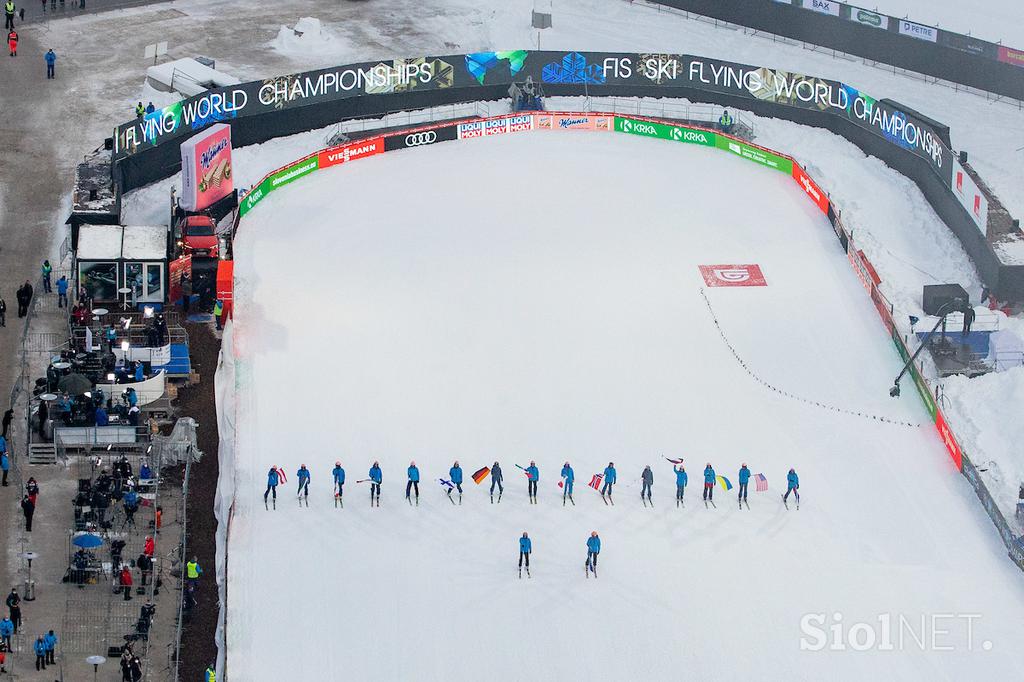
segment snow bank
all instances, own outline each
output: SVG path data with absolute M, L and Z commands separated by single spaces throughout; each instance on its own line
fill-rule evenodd
M 287 26 L 281 26 L 276 36 L 270 43 L 270 47 L 283 54 L 294 57 L 308 57 L 312 56 L 327 57 L 336 56 L 340 58 L 352 53 L 354 45 L 344 40 L 334 33 L 323 28 L 319 19 L 310 17 L 304 17 L 299 20 L 292 29 Z
M 236 377 L 233 338 L 235 333 L 230 318 L 223 330 L 221 350 L 214 379 L 216 398 L 218 437 L 218 459 L 219 473 L 213 513 L 218 521 L 216 533 L 216 577 L 219 609 L 218 624 L 215 636 L 218 648 L 217 667 L 218 679 L 224 679 L 227 585 L 228 540 L 235 497 L 235 454 Z
M 213 88 L 235 85 L 241 82 L 239 79 L 209 67 L 191 58 L 183 58 L 148 67 L 146 71 L 147 77 L 147 83 L 156 89 L 177 92 L 187 97 L 196 95 Z

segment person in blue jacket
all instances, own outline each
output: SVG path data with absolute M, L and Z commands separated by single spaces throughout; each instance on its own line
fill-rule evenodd
M 373 506 L 374 501 L 374 497 L 376 494 L 376 506 L 380 507 L 380 497 L 382 478 L 382 471 L 377 461 L 374 462 L 369 472 L 369 476 L 371 483 L 370 489 L 371 491 L 371 506 Z
M 45 54 L 44 57 L 47 69 L 47 79 L 55 79 L 55 64 L 57 57 L 53 49 L 49 49 Z
M 596 571 L 598 556 L 601 549 L 601 542 L 597 532 L 593 531 L 588 539 L 586 543 L 587 547 L 587 558 L 586 565 L 589 570 L 593 571 L 596 577 Z
M 272 466 L 268 473 L 267 488 L 264 494 L 264 500 L 266 505 L 268 497 L 273 492 L 273 499 L 276 506 L 276 489 L 279 483 L 279 475 L 276 466 Z
M 525 530 L 519 540 L 519 564 L 520 578 L 524 561 L 529 576 L 530 556 L 532 552 L 532 542 Z
M 604 469 L 604 483 L 601 492 L 602 499 L 607 495 L 610 499 L 611 498 L 613 486 L 617 481 L 617 473 L 613 462 L 609 462 L 608 466 Z
M 343 494 L 343 486 L 345 482 L 345 471 L 342 467 L 340 461 L 336 461 L 334 469 L 332 470 L 332 474 L 335 487 L 335 498 L 340 501 L 341 501 Z
M 308 488 L 310 480 L 310 473 L 305 464 L 301 464 L 300 468 L 297 472 L 297 481 L 298 485 L 297 494 L 300 498 L 304 495 L 308 504 Z
M 0 486 L 7 487 L 8 485 L 8 478 L 10 466 L 10 460 L 6 448 L 0 455 L 0 470 L 2 470 L 2 482 L 0 482 Z
M 456 460 L 450 469 L 449 473 L 451 482 L 455 485 L 459 495 L 459 503 L 461 506 L 462 500 L 462 493 L 463 471 L 458 461 Z M 448 488 L 448 494 L 450 498 L 451 493 L 451 488 Z
M 743 463 L 738 473 L 739 492 L 738 493 L 738 502 L 742 509 L 742 503 L 747 500 L 748 484 L 751 474 L 745 463 Z
M 563 507 L 566 503 L 566 496 L 571 501 L 573 505 L 575 504 L 572 498 L 574 478 L 574 472 L 568 461 L 563 466 L 560 474 L 563 479 Z
M 45 643 L 42 636 L 39 636 L 33 645 L 33 649 L 36 655 L 35 667 L 37 671 L 44 670 L 46 669 L 46 652 Z
M 109 426 L 109 417 L 104 407 L 101 406 L 95 409 L 95 418 L 96 426 L 98 427 Z
M 55 647 L 58 640 L 53 630 L 51 629 L 43 637 L 43 639 L 46 651 L 46 663 L 55 665 Z
M 684 496 L 685 488 L 688 482 L 688 477 L 684 467 L 681 465 L 672 467 L 676 477 L 676 501 L 677 507 L 684 504 Z
M 490 493 L 491 503 L 494 503 L 493 493 L 496 485 L 498 487 L 499 493 L 498 501 L 500 504 L 500 500 L 503 493 L 503 474 L 499 462 L 495 461 L 490 471 L 492 482 L 490 488 Z
M 532 504 L 537 504 L 537 488 L 539 480 L 539 471 L 534 461 L 532 459 L 529 466 L 525 469 L 528 480 L 528 492 L 531 505 Z
M 66 276 L 62 275 L 56 282 L 58 295 L 58 307 L 61 308 L 65 307 L 68 303 L 67 294 L 69 283 Z
M 704 481 L 703 498 L 705 501 L 709 500 L 713 500 L 713 491 L 716 478 L 715 472 L 710 463 L 708 463 L 704 471 Z
M 2 641 L 5 646 L 7 651 L 11 651 L 11 638 L 14 632 L 14 624 L 6 615 L 0 622 L 0 641 Z
M 799 487 L 799 479 L 795 469 L 791 468 L 787 475 L 787 491 L 783 497 L 784 503 L 788 498 L 789 494 L 792 492 L 795 496 L 798 508 L 799 506 L 800 496 L 798 491 Z
M 411 461 L 407 471 L 408 477 L 406 492 L 406 499 L 412 504 L 410 494 L 413 489 L 415 489 L 415 497 L 417 506 L 419 495 L 418 484 L 420 480 L 420 473 L 415 461 Z

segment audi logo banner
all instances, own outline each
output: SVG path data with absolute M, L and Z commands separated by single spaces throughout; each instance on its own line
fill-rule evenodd
M 436 128 L 395 133 L 384 138 L 384 151 L 391 151 L 413 147 L 427 146 L 442 141 L 452 141 L 457 139 L 457 130 L 455 125 L 449 125 Z

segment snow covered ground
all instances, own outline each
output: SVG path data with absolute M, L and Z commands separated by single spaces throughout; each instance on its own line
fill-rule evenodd
M 788 177 L 714 151 L 610 133 L 533 133 L 395 152 L 319 173 L 272 194 L 245 220 L 237 245 L 236 345 L 240 352 L 238 496 L 231 537 L 228 670 L 233 679 L 535 679 L 723 679 L 781 674 L 793 679 L 950 679 L 1007 677 L 1020 669 L 1024 586 L 965 480 L 954 471 L 934 431 L 839 414 L 783 398 L 754 382 L 723 345 L 699 291 L 698 264 L 758 263 L 768 287 L 707 290 L 722 328 L 746 363 L 765 379 L 799 395 L 913 423 L 928 421 L 913 391 L 894 401 L 886 389 L 899 363 L 828 225 Z M 700 469 L 709 461 L 734 480 L 741 461 L 769 477 L 769 493 L 751 493 L 751 510 L 736 510 L 720 489 L 715 510 L 698 503 Z M 490 505 L 484 488 L 467 481 L 464 505 L 453 507 L 435 482 L 457 458 L 467 473 L 500 459 L 507 478 L 502 505 Z M 837 613 L 863 644 L 889 613 L 895 651 L 812 650 Z M 290 478 L 273 512 L 260 502 L 269 465 L 282 465 L 292 477 L 301 462 L 314 472 L 310 509 L 298 509 Z M 615 507 L 607 507 L 583 483 L 613 459 L 621 475 Z M 662 456 L 684 457 L 691 479 L 685 510 L 672 506 L 672 470 Z M 777 496 L 790 465 L 801 473 L 803 509 L 786 512 Z M 584 541 L 592 529 L 602 535 L 601 578 L 583 579 Z M 374 459 L 385 469 L 382 507 L 371 509 L 362 479 Z M 517 537 L 526 529 L 534 541 L 533 578 L 516 579 Z M 541 467 L 540 505 L 527 505 L 524 479 L 514 466 L 532 460 Z M 576 467 L 576 506 L 562 507 L 556 473 L 566 459 Z M 414 458 L 424 474 L 419 508 L 402 500 L 406 466 Z M 332 506 L 329 471 L 338 458 L 347 468 L 346 509 Z M 640 506 L 637 479 L 645 463 L 655 468 L 655 510 Z M 985 589 L 971 589 L 968 576 L 982 579 Z
M 1024 48 L 1024 10 L 1019 3 L 1008 1 L 965 4 L 957 2 L 928 0 L 866 0 L 858 6 L 878 11 L 894 16 L 995 42 L 1000 42 L 1011 47 Z

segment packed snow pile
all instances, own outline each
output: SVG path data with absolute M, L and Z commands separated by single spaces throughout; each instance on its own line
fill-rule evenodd
M 240 84 L 239 79 L 210 67 L 192 58 L 183 58 L 148 67 L 146 83 L 156 89 L 171 92 L 176 92 L 188 97 L 202 93 L 206 90 Z
M 294 27 L 281 26 L 276 37 L 270 43 L 275 50 L 290 56 L 305 56 L 316 55 L 321 57 L 334 54 L 345 55 L 351 51 L 352 46 L 339 38 L 323 27 L 319 19 L 311 17 L 303 17 L 297 21 Z
M 928 422 L 914 391 L 892 400 L 886 390 L 901 364 L 826 220 L 788 176 L 713 150 L 615 134 L 537 132 L 449 143 L 394 152 L 319 172 L 272 193 L 242 221 L 236 243 L 237 488 L 228 563 L 228 670 L 241 679 L 370 679 L 465 680 L 674 679 L 682 669 L 695 679 L 759 678 L 767 670 L 797 670 L 806 679 L 959 679 L 1010 677 L 1024 664 L 1021 579 L 965 479 L 955 471 L 934 429 L 894 425 L 797 401 L 762 386 L 749 372 L 796 395 L 906 422 Z M 766 286 L 705 288 L 698 265 L 758 264 Z M 768 491 L 749 490 L 749 509 L 737 505 L 738 470 L 742 462 L 767 477 Z M 613 507 L 586 484 L 611 461 L 619 472 Z M 858 622 L 881 638 L 883 618 L 892 618 L 893 652 L 875 637 L 865 650 L 848 646 Z M 702 471 L 708 461 L 733 484 L 715 488 L 714 506 L 701 501 Z M 470 473 L 499 461 L 505 493 L 492 503 L 489 477 L 475 484 Z M 586 540 L 594 530 L 601 536 L 600 578 L 585 577 Z M 790 466 L 801 476 L 801 509 L 780 500 Z M 681 459 L 690 475 L 682 507 L 675 504 L 676 478 L 666 458 Z M 531 574 L 518 577 L 519 539 L 525 530 L 532 540 Z M 375 460 L 383 471 L 381 505 L 370 507 L 369 472 Z M 529 504 L 523 471 L 534 460 L 539 470 L 538 504 Z M 640 502 L 641 474 L 648 464 L 653 470 L 653 508 Z M 312 472 L 307 507 L 296 498 L 299 465 Z M 265 503 L 269 468 L 275 464 L 289 477 Z M 915 645 L 903 622 L 925 641 L 952 647 L 940 657 Z M 336 501 L 331 475 L 337 461 L 347 472 L 342 501 Z M 464 472 L 463 495 L 447 493 L 455 460 Z M 559 473 L 567 460 L 576 472 L 572 501 Z M 420 482 L 405 499 L 409 461 L 416 461 Z M 982 614 L 972 621 L 949 618 L 934 623 L 933 614 Z M 964 575 L 982 579 L 985 589 L 964 589 Z M 828 648 L 839 622 L 839 646 Z M 718 328 L 745 363 L 738 363 Z

